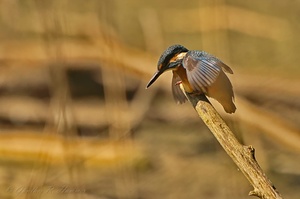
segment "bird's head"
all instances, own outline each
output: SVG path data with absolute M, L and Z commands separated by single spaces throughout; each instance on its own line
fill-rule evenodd
M 161 74 L 168 70 L 173 70 L 180 66 L 184 57 L 184 55 L 189 51 L 184 46 L 180 45 L 172 45 L 166 49 L 160 57 L 160 58 L 157 65 L 157 71 L 150 80 L 146 87 L 147 88 L 151 86 Z

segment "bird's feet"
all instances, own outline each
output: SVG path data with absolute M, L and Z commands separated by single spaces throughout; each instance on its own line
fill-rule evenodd
M 181 84 L 182 82 L 183 81 L 178 81 L 174 84 L 177 86 Z

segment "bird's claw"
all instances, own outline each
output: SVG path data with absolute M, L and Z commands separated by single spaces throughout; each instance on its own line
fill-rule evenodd
M 178 81 L 174 84 L 176 85 L 180 85 L 182 82 L 183 81 Z

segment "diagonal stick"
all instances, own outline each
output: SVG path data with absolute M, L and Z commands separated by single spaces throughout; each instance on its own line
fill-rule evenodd
M 233 133 L 221 117 L 208 100 L 205 95 L 195 95 L 186 93 L 181 83 L 180 87 L 200 117 L 213 134 L 218 141 L 226 152 L 231 158 L 247 179 L 250 183 L 253 186 L 254 190 L 250 191 L 249 195 L 258 197 L 262 199 L 282 199 L 281 195 L 277 192 L 271 181 L 268 179 L 266 175 L 260 167 L 255 158 L 255 149 L 251 146 L 245 146 L 239 143 L 239 142 Z

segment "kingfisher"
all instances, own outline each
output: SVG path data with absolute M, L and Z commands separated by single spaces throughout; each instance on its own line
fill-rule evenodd
M 166 71 L 171 70 L 173 73 L 172 84 L 171 84 L 173 96 L 176 102 L 180 104 L 184 103 L 187 99 L 185 95 L 180 88 L 179 84 L 182 84 L 185 92 L 192 94 L 204 94 L 209 97 L 213 98 L 219 102 L 227 113 L 234 113 L 236 109 L 234 102 L 234 97 L 233 88 L 231 83 L 225 72 L 233 74 L 232 69 L 221 61 L 221 60 L 210 54 L 204 51 L 190 50 L 181 45 L 176 44 L 167 48 L 159 58 L 156 71 L 145 88 L 148 88 L 156 81 L 158 77 Z

